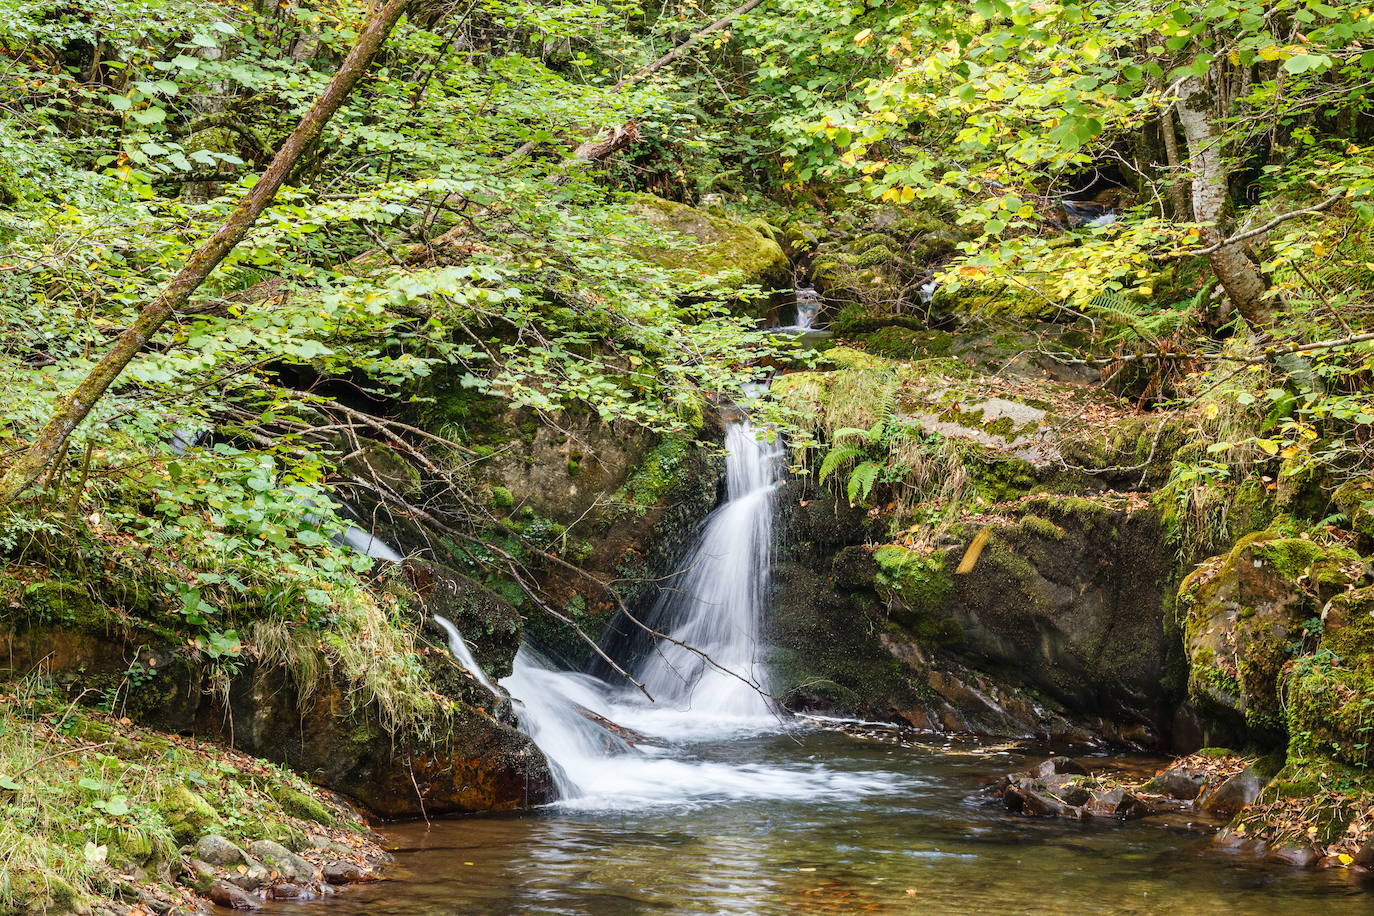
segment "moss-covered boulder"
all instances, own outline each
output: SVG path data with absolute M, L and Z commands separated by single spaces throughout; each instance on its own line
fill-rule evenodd
M 1203 710 L 1244 729 L 1253 737 L 1272 744 L 1281 741 L 1286 729 L 1281 698 L 1284 667 L 1300 652 L 1304 632 L 1315 633 L 1322 604 L 1361 575 L 1363 564 L 1358 555 L 1344 546 L 1324 545 L 1302 537 L 1281 537 L 1272 529 L 1243 537 L 1228 553 L 1206 561 L 1184 579 L 1178 593 L 1180 618 L 1185 621 L 1185 649 L 1189 665 L 1189 695 Z
M 1367 539 L 1374 541 L 1374 478 L 1364 477 L 1346 482 L 1336 489 L 1332 497 L 1332 502 L 1340 512 L 1346 515 L 1351 528 Z
M 698 278 L 716 277 L 735 286 L 753 285 L 765 291 L 791 286 L 791 266 L 781 246 L 757 228 L 726 216 L 647 194 L 637 194 L 630 197 L 630 212 L 663 238 L 663 244 L 638 244 L 633 248 L 636 254 L 662 267 Z M 767 302 L 765 296 L 755 302 Z
M 1015 523 L 986 529 L 985 542 L 966 574 L 954 573 L 949 608 L 960 629 L 961 653 L 1009 670 L 1070 709 L 1139 725 L 1158 735 L 1169 730 L 1177 700 L 1170 678 L 1170 642 L 1165 594 L 1172 563 L 1156 513 L 1108 501 L 1045 496 L 1020 505 Z M 974 553 L 971 529 L 968 545 L 949 555 L 951 564 Z

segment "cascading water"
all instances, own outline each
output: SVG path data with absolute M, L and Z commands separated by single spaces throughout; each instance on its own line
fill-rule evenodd
M 765 695 L 767 678 L 759 656 L 759 637 L 771 566 L 774 493 L 780 480 L 781 450 L 778 444 L 765 442 L 746 419 L 729 424 L 726 434 L 726 502 L 710 516 L 684 567 L 666 590 L 648 620 L 668 634 L 673 642 L 663 641 L 636 667 L 636 676 L 660 707 L 722 719 L 753 720 L 769 716 L 772 711 Z
M 526 645 L 516 656 L 512 675 L 500 682 L 515 702 L 520 725 L 549 760 L 563 806 L 622 809 L 747 798 L 833 797 L 878 790 L 886 785 L 862 775 L 831 772 L 816 766 L 790 767 L 706 759 L 699 751 L 718 739 L 785 729 L 789 724 L 765 696 L 767 680 L 759 643 L 771 561 L 774 492 L 781 476 L 781 445 L 764 441 L 747 419 L 729 423 L 726 435 L 726 502 L 706 520 L 699 540 L 648 619 L 674 641 L 660 640 L 631 670 L 655 701 L 629 686 L 614 686 L 590 675 L 559 670 Z
M 498 697 L 501 695 L 497 688 L 486 675 L 455 625 L 445 617 L 435 614 L 432 619 L 446 632 L 449 651 L 464 669 L 468 671 L 483 687 Z

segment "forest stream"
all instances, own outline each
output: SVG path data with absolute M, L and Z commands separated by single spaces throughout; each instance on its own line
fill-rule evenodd
M 432 916 L 451 913 L 616 916 L 635 914 L 956 913 L 1099 914 L 1336 914 L 1368 912 L 1368 897 L 1339 871 L 1302 872 L 1216 851 L 1205 833 L 1165 822 L 1091 823 L 1009 818 L 1003 810 L 968 799 L 996 774 L 1037 758 L 1034 750 L 867 740 L 828 730 L 796 730 L 685 742 L 671 750 L 673 758 L 750 774 L 759 783 L 751 788 L 723 780 L 715 793 L 689 796 L 665 782 L 660 798 L 586 807 L 574 800 L 527 814 L 412 823 L 382 829 L 398 855 L 390 879 L 290 909 L 340 916 Z

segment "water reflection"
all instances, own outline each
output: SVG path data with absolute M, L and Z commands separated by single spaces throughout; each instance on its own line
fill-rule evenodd
M 398 826 L 385 831 L 400 849 L 395 879 L 305 906 L 329 908 L 331 916 L 473 914 L 579 914 L 583 916 L 840 913 L 945 914 L 998 913 L 1049 914 L 1255 914 L 1368 913 L 1374 903 L 1345 872 L 1297 872 L 1214 853 L 1205 836 L 1163 823 L 1085 824 L 1017 819 L 966 800 L 989 776 L 1020 764 L 1014 754 L 958 754 L 859 742 L 829 732 L 736 741 L 696 751 L 725 763 L 765 760 L 773 766 L 825 766 L 828 770 L 881 778 L 890 790 L 851 797 L 727 800 L 712 804 L 601 812 L 551 808 L 530 817 L 488 817 Z

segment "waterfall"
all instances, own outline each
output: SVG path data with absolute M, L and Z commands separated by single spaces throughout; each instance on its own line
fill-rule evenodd
M 822 303 L 820 295 L 814 288 L 802 287 L 795 290 L 795 317 L 794 324 L 777 328 L 778 331 L 795 332 L 804 332 L 812 329 L 814 322 L 820 311 Z
M 726 502 L 707 519 L 697 544 L 663 594 L 648 619 L 675 642 L 662 641 L 635 669 L 635 676 L 661 706 L 721 718 L 755 718 L 767 716 L 773 711 L 760 689 L 767 690 L 767 678 L 759 657 L 759 637 L 771 566 L 774 493 L 781 477 L 781 449 L 777 443 L 765 443 L 747 419 L 729 423 L 726 435 Z
M 455 625 L 445 617 L 435 614 L 432 619 L 446 632 L 450 652 L 463 668 L 467 671 L 487 690 L 498 697 L 502 696 L 497 688 L 488 678 Z
M 764 694 L 768 680 L 762 656 L 761 623 L 768 592 L 773 536 L 774 494 L 781 477 L 781 444 L 765 442 L 753 425 L 743 418 L 729 424 L 726 433 L 726 500 L 705 522 L 698 540 L 646 620 L 676 642 L 660 640 L 630 668 L 654 699 L 651 703 L 632 686 L 613 685 L 587 674 L 558 670 L 527 645 L 516 656 L 512 675 L 501 682 L 514 701 L 519 724 L 550 761 L 561 805 L 621 809 L 653 805 L 693 803 L 703 799 L 814 797 L 865 790 L 865 782 L 813 766 L 793 767 L 700 760 L 693 749 L 723 738 L 781 730 L 791 725 Z

